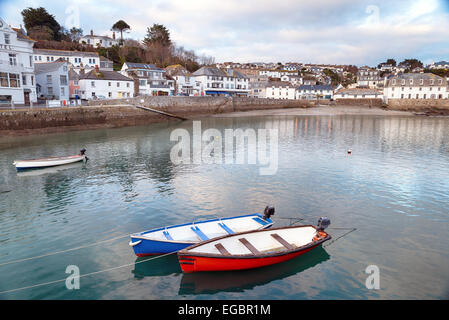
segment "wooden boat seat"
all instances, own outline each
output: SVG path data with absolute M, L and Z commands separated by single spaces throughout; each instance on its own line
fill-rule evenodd
M 206 241 L 204 240 L 209 240 L 209 238 L 196 226 L 190 228 L 198 235 L 198 236 L 201 240 Z
M 259 255 L 262 253 L 257 249 L 245 238 L 239 238 L 238 240 L 249 250 L 255 255 Z
M 219 252 L 223 255 L 229 256 L 230 254 L 224 247 L 221 243 L 217 243 L 216 245 L 215 243 L 215 247 L 219 250 Z
M 263 226 L 267 225 L 269 223 L 264 220 L 258 217 L 254 217 L 253 220 L 254 220 Z
M 275 233 L 274 234 L 270 234 L 274 239 L 280 243 L 288 250 L 292 250 L 296 248 L 297 247 L 289 243 L 283 238 L 279 235 Z
M 221 228 L 222 228 L 229 234 L 233 234 L 236 233 L 222 222 L 218 224 Z
M 163 234 L 166 238 L 168 240 L 173 240 L 173 239 L 169 233 L 169 232 L 165 230 L 164 229 Z

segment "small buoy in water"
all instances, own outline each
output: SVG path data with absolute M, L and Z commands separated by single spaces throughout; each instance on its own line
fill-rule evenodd
M 350 149 L 348 149 L 347 153 L 350 154 L 352 153 L 352 150 Z

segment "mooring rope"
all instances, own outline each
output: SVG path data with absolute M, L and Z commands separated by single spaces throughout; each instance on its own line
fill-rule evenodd
M 125 235 L 119 236 L 114 238 L 103 240 L 97 242 L 82 246 L 72 248 L 64 250 L 53 252 L 37 256 L 30 257 L 11 261 L 2 263 L 0 263 L 0 266 L 22 262 L 27 261 L 54 255 L 82 249 L 85 248 L 97 245 L 103 243 L 109 242 L 126 237 L 129 237 L 130 233 Z
M 352 232 L 357 230 L 357 228 L 352 228 L 334 227 L 330 227 L 327 229 L 344 230 L 349 230 L 349 231 L 338 237 L 334 239 L 330 239 L 332 240 L 326 244 L 323 244 L 322 246 L 323 248 L 328 246 L 332 244 L 341 238 L 342 238 Z
M 109 268 L 93 272 L 85 274 L 79 275 L 79 278 L 81 278 L 93 275 L 110 271 L 122 268 L 131 266 L 152 260 L 153 260 L 167 256 L 177 252 L 178 251 L 174 251 L 159 256 L 153 257 L 140 261 L 128 264 L 121 265 L 116 267 Z M 19 288 L 7 290 L 5 291 L 1 291 L 0 294 L 9 293 L 37 287 L 48 285 L 60 282 L 64 282 L 68 279 L 66 278 L 62 279 L 60 279 L 43 283 L 38 284 Z

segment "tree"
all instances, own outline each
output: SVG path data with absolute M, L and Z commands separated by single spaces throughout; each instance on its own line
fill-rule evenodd
M 169 31 L 166 27 L 160 24 L 153 24 L 152 28 L 147 28 L 147 32 L 146 36 L 143 41 L 145 45 L 149 46 L 157 44 L 162 46 L 163 47 L 168 47 L 172 44 Z
M 79 40 L 83 35 L 83 30 L 80 28 L 72 27 L 69 31 L 69 35 L 72 41 L 78 42 Z
M 32 32 L 38 30 L 40 32 L 45 31 L 46 36 L 51 36 L 55 40 L 59 41 L 61 38 L 61 27 L 56 20 L 54 16 L 48 13 L 45 8 L 41 7 L 34 9 L 30 7 L 21 11 L 21 15 L 22 14 L 25 27 L 28 32 Z
M 125 31 L 131 29 L 131 28 L 125 21 L 121 20 L 119 20 L 112 26 L 112 30 L 120 31 L 121 36 L 121 40 L 120 42 L 122 45 L 123 41 L 123 31 Z
M 400 67 L 404 67 L 404 68 L 412 70 L 418 67 L 421 68 L 423 67 L 423 63 L 420 61 L 416 59 L 406 59 L 400 63 L 399 64 Z

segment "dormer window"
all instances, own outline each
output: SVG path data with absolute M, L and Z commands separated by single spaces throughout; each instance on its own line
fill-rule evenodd
M 411 86 L 412 84 L 413 86 L 413 79 L 411 79 L 409 81 Z
M 431 79 L 430 81 L 430 85 L 433 85 L 434 83 L 434 79 Z
M 439 79 L 438 81 L 438 85 L 439 83 L 441 86 L 442 82 L 442 79 Z
M 420 85 L 423 85 L 424 83 L 424 79 L 420 79 Z
M 404 78 L 402 81 L 402 85 L 405 85 L 405 81 L 406 82 Z

